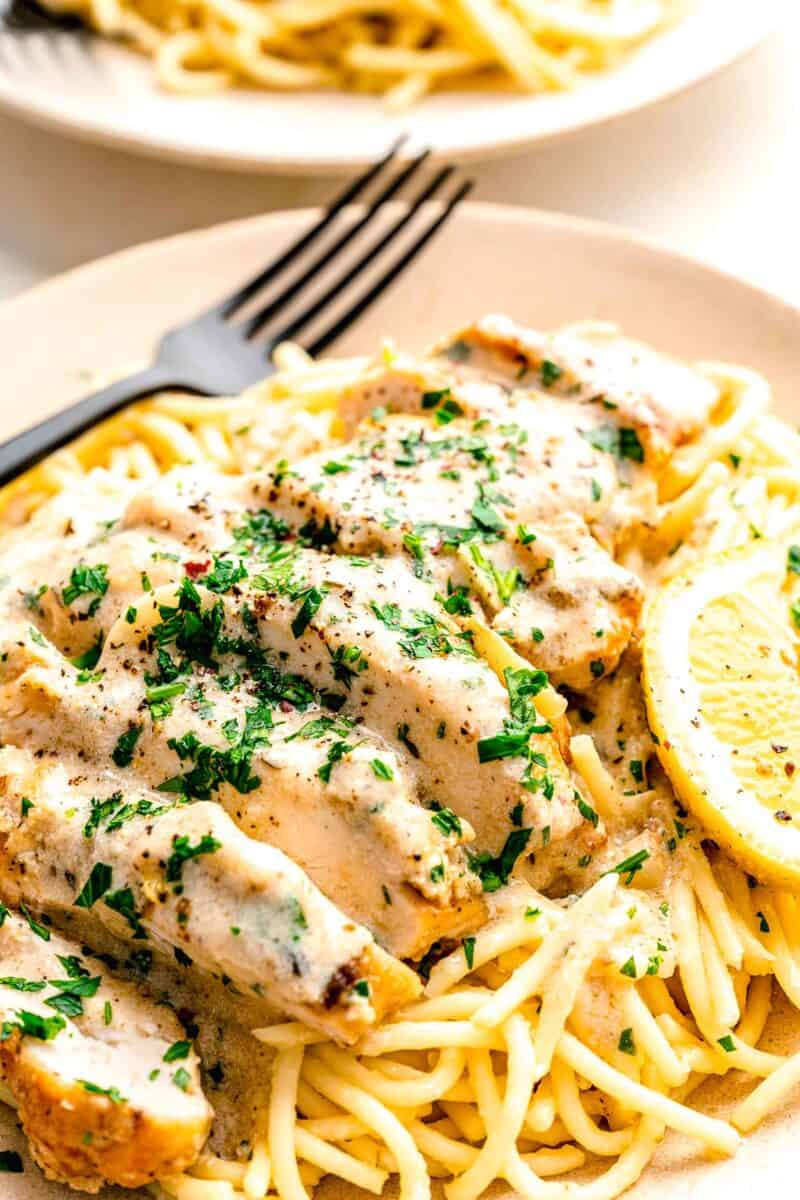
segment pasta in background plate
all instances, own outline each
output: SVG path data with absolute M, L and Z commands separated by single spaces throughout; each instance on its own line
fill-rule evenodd
M 310 632 L 324 641 L 344 704 L 303 738 L 321 738 L 318 777 L 328 786 L 361 755 L 377 792 L 407 778 L 422 788 L 438 840 L 418 892 L 441 913 L 432 926 L 415 899 L 420 933 L 397 957 L 413 960 L 425 991 L 403 1003 L 404 975 L 382 1021 L 367 1013 L 382 986 L 350 975 L 356 1025 L 336 1027 L 337 1008 L 255 1025 L 237 1011 L 229 1062 L 209 1058 L 213 1023 L 225 1006 L 201 971 L 209 1012 L 193 1010 L 192 1025 L 217 1121 L 210 1144 L 187 1170 L 159 1178 L 153 1189 L 176 1200 L 305 1200 L 326 1174 L 376 1194 L 396 1175 L 403 1200 L 423 1200 L 438 1179 L 448 1200 L 476 1200 L 496 1178 L 531 1200 L 612 1200 L 640 1177 L 669 1128 L 724 1156 L 800 1081 L 800 1058 L 775 1054 L 760 1045 L 775 994 L 800 1007 L 800 859 L 753 864 L 719 824 L 711 839 L 690 795 L 673 790 L 667 744 L 651 731 L 676 719 L 660 698 L 647 640 L 658 641 L 658 596 L 699 570 L 766 544 L 777 547 L 776 619 L 795 648 L 793 605 L 800 574 L 799 439 L 768 413 L 768 386 L 746 369 L 713 363 L 685 369 L 595 323 L 545 336 L 490 317 L 414 361 L 386 346 L 380 358 L 312 363 L 293 345 L 279 350 L 279 375 L 242 397 L 219 401 L 167 394 L 130 408 L 4 491 L 5 558 L 20 595 L 3 616 L 70 648 L 94 645 L 95 625 L 121 583 L 78 573 L 55 600 L 24 574 L 31 545 L 55 535 L 73 506 L 94 503 L 110 514 L 106 536 L 134 530 L 148 496 L 154 579 L 123 585 L 139 594 L 77 681 L 87 697 L 111 683 L 118 659 L 173 646 L 175 614 L 248 609 L 252 585 L 267 598 L 254 616 L 272 630 L 291 620 L 281 659 L 293 669 Z M 441 721 L 429 743 L 422 718 L 393 723 L 363 686 L 378 665 L 378 644 L 398 648 L 397 668 L 383 665 L 397 712 L 420 678 L 439 716 L 454 693 L 476 696 L 462 730 L 484 787 L 471 801 L 472 770 Z M 135 720 L 154 760 L 162 752 L 157 731 L 193 688 L 193 706 L 225 702 L 204 659 L 197 673 L 151 679 Z M 182 506 L 217 520 L 217 497 L 248 515 L 231 551 L 199 549 L 192 519 L 175 532 Z M 690 1105 L 698 1085 L 735 1069 L 757 1084 L 728 1121 Z M 778 830 L 794 822 L 794 721 L 787 703 L 777 741 Z M 408 933 L 392 912 L 401 895 L 386 879 L 381 910 L 355 914 L 392 950 Z M 161 794 L 194 801 L 174 813 L 202 812 L 204 784 L 179 764 Z M 155 963 L 149 988 L 190 1009 L 192 967 L 184 985 Z M 369 599 L 366 641 L 332 598 L 341 587 Z M 73 587 L 99 602 L 77 625 L 57 626 Z M 214 796 L 247 828 L 246 779 Z M 215 856 L 189 841 L 186 886 Z M 491 809 L 494 787 L 518 788 L 509 811 Z M 151 767 L 119 755 L 135 789 Z M 14 717 L 6 719 L 2 742 L 26 749 Z M 5 749 L 4 779 L 29 777 Z M 104 822 L 130 819 L 92 808 L 93 837 Z M 189 741 L 176 739 L 179 760 L 201 761 Z M 303 867 L 319 881 L 317 853 L 305 846 Z M 385 595 L 370 590 L 373 570 L 391 580 Z M 278 711 L 294 731 L 295 706 L 284 699 Z M 488 733 L 479 724 L 488 711 L 506 714 Z M 0 887 L 9 904 L 8 861 L 0 860 Z M 643 628 L 648 694 L 639 681 Z M 128 905 L 129 924 L 155 918 Z M 411 605 L 428 587 L 432 612 Z M 287 592 L 287 569 L 306 572 Z M 306 521 L 296 546 L 292 514 Z M 363 728 L 350 713 L 362 696 Z
M 153 59 L 159 84 L 179 94 L 204 94 L 240 84 L 278 90 L 331 88 L 384 94 L 390 107 L 405 108 L 430 91 L 449 86 L 505 86 L 528 92 L 568 89 L 590 74 L 613 68 L 626 53 L 678 17 L 683 0 L 457 0 L 269 0 L 265 3 L 238 0 L 46 0 L 52 9 L 77 12 L 102 34 L 122 38 Z

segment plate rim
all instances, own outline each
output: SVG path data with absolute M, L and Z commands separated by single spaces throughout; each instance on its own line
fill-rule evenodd
M 0 73 L 0 109 L 29 125 L 51 132 L 64 134 L 78 141 L 166 162 L 175 162 L 209 170 L 237 171 L 254 174 L 337 175 L 369 165 L 373 159 L 358 152 L 309 158 L 296 154 L 257 153 L 210 146 L 196 148 L 173 138 L 161 139 L 131 131 L 113 130 L 99 117 L 88 120 L 60 112 L 56 106 L 44 104 L 33 107 L 16 92 L 13 79 Z M 582 112 L 558 128 L 500 136 L 492 143 L 457 142 L 446 147 L 431 146 L 431 162 L 453 157 L 464 163 L 477 163 L 517 157 L 528 150 L 571 139 L 689 93 L 750 56 L 781 26 L 786 11 L 781 0 L 764 0 L 760 11 L 749 19 L 754 23 L 749 35 L 728 54 L 711 54 L 688 72 L 660 88 L 629 100 L 620 98 L 598 113 Z M 399 161 L 411 159 L 418 137 L 399 151 Z M 397 131 L 387 126 L 387 145 Z M 312 97 L 326 93 L 307 93 Z
M 599 239 L 609 244 L 636 248 L 641 253 L 678 263 L 686 270 L 699 270 L 717 281 L 772 307 L 788 320 L 796 322 L 800 334 L 800 303 L 701 257 L 670 246 L 665 240 L 621 224 L 540 208 L 485 201 L 468 201 L 459 208 L 461 213 L 474 214 L 480 220 L 529 224 L 584 238 Z M 263 225 L 293 224 L 320 218 L 323 206 L 304 206 L 267 212 L 196 228 L 159 238 L 143 241 L 77 265 L 26 288 L 0 302 L 0 330 L 8 313 L 48 299 L 48 294 L 64 286 L 89 281 L 96 274 L 135 258 L 159 254 L 164 249 L 212 237 L 222 239 L 241 230 L 255 229 Z

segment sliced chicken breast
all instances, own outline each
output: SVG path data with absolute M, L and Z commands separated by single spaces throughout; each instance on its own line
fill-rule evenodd
M 95 796 L 92 784 L 68 777 L 62 766 L 38 763 L 28 750 L 0 750 L 0 891 L 8 904 L 24 903 L 43 910 L 86 910 L 103 926 L 132 943 L 180 951 L 198 966 L 260 996 L 272 1011 L 287 1012 L 345 1042 L 353 1042 L 388 1011 L 413 998 L 420 991 L 416 975 L 378 947 L 366 929 L 353 923 L 322 895 L 300 869 L 279 851 L 246 837 L 219 805 L 210 802 L 179 805 L 172 796 L 130 789 L 114 818 Z
M 183 1171 L 197 1159 L 210 1130 L 212 1111 L 201 1089 L 198 1059 L 179 1021 L 169 1008 L 153 1001 L 132 984 L 112 977 L 99 961 L 83 954 L 74 944 L 35 920 L 4 911 L 0 935 L 0 1077 L 12 1094 L 34 1158 L 48 1177 L 92 1193 L 108 1182 L 131 1188 Z

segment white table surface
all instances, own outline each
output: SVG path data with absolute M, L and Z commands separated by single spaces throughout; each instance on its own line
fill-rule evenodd
M 730 270 L 800 305 L 800 3 L 788 0 L 784 29 L 743 61 L 690 92 L 648 110 L 550 147 L 478 168 L 476 198 L 553 209 L 625 225 Z M 332 180 L 253 176 L 176 166 L 73 142 L 0 115 L 0 299 L 65 269 L 135 243 L 263 211 L 317 203 L 332 193 Z

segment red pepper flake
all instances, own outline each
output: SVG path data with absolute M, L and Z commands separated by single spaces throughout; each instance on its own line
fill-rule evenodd
M 184 564 L 184 568 L 185 572 L 190 578 L 194 579 L 207 572 L 210 566 L 210 559 L 203 562 L 188 562 Z
M 793 819 L 790 813 L 785 810 L 776 810 L 774 814 L 774 818 L 778 821 L 786 823 L 787 822 L 791 822 Z
M 284 713 L 288 713 L 294 711 L 294 705 L 290 702 L 284 699 L 280 701 L 279 706 L 280 710 Z
M 787 777 L 791 778 L 794 773 L 796 768 L 794 763 L 789 761 L 784 764 L 784 771 Z

